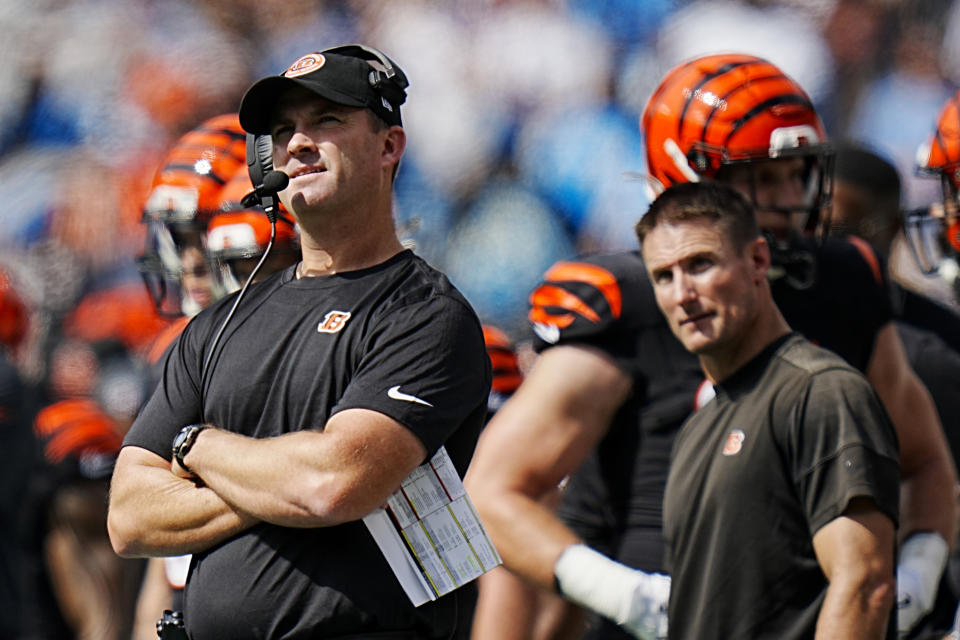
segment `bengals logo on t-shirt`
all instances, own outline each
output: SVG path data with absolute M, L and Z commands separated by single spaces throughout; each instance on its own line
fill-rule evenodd
M 351 312 L 339 311 L 334 310 L 327 313 L 324 318 L 319 324 L 318 329 L 318 333 L 336 333 L 343 329 L 346 323 L 351 316 Z
M 745 437 L 745 433 L 739 429 L 734 429 L 728 434 L 728 438 L 722 451 L 723 456 L 732 456 L 740 453 Z

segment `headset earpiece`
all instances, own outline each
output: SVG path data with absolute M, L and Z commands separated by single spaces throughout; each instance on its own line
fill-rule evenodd
M 273 170 L 272 151 L 272 142 L 270 134 L 248 134 L 246 136 L 246 160 L 251 181 L 255 188 L 262 188 L 264 176 Z
M 269 134 L 252 134 L 248 133 L 246 137 L 246 160 L 249 174 L 254 190 L 244 198 L 242 204 L 246 206 L 258 205 L 268 211 L 275 210 L 278 203 L 276 194 L 263 191 L 265 175 L 273 171 L 272 150 L 272 140 Z
M 372 67 L 368 76 L 369 83 L 377 93 L 397 108 L 406 101 L 406 89 L 409 85 L 407 78 L 388 56 L 373 47 L 356 44 L 338 46 L 325 50 L 320 53 L 336 53 L 379 63 L 384 68 L 380 69 Z

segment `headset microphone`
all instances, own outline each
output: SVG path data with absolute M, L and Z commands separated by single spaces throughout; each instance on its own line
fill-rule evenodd
M 275 223 L 277 218 L 278 192 L 286 188 L 289 182 L 289 176 L 281 171 L 270 171 L 264 177 L 263 184 L 260 190 L 265 212 L 271 223 Z
M 241 204 L 246 207 L 261 206 L 272 224 L 277 221 L 277 193 L 286 188 L 289 182 L 289 176 L 281 171 L 270 171 L 264 175 L 261 183 L 250 193 L 243 198 Z
M 289 176 L 281 171 L 270 171 L 264 178 L 263 186 L 261 190 L 265 193 L 275 194 L 285 189 L 289 182 Z

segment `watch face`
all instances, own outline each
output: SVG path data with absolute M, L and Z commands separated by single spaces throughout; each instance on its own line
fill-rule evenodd
M 189 425 L 180 430 L 175 437 L 172 446 L 172 453 L 175 458 L 182 463 L 182 458 L 185 454 L 184 448 L 188 449 L 199 429 L 198 425 Z
M 174 452 L 183 444 L 186 439 L 189 432 L 185 429 L 180 430 L 174 438 L 172 448 Z

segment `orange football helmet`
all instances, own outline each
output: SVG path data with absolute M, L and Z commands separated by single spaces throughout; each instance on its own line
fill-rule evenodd
M 220 191 L 235 172 L 238 166 L 245 166 L 245 153 L 246 135 L 240 126 L 238 116 L 234 113 L 213 117 L 182 136 L 169 151 L 155 177 L 151 192 L 144 206 L 144 220 L 154 220 L 174 224 L 195 222 L 204 223 L 217 212 Z
M 209 222 L 206 235 L 206 252 L 226 291 L 231 292 L 239 289 L 251 272 L 256 262 L 266 250 L 271 238 L 271 224 L 264 210 L 258 206 L 248 207 L 243 204 L 244 197 L 254 190 L 246 165 L 237 170 L 220 192 L 218 208 L 219 212 Z M 292 264 L 300 259 L 298 230 L 281 205 L 277 219 L 275 235 L 269 258 L 258 273 L 260 278 Z
M 920 268 L 926 273 L 931 274 L 937 271 L 941 262 L 948 257 L 955 257 L 960 251 L 960 91 L 947 100 L 939 113 L 934 131 L 930 138 L 917 149 L 916 170 L 919 175 L 940 179 L 943 198 L 930 206 L 909 212 L 905 221 L 907 236 Z
M 704 56 L 678 65 L 668 73 L 648 101 L 641 119 L 648 171 L 655 180 L 654 192 L 676 183 L 712 178 L 721 179 L 725 166 L 799 156 L 807 159 L 805 174 L 806 201 L 802 210 L 809 212 L 806 226 L 811 229 L 830 200 L 831 157 L 824 128 L 809 97 L 799 85 L 776 66 L 764 59 L 744 54 L 718 54 Z M 797 210 L 777 208 L 788 213 Z
M 239 168 L 246 168 L 245 151 L 246 135 L 240 126 L 237 114 L 231 113 L 210 118 L 182 136 L 167 153 L 155 177 L 151 191 L 143 207 L 143 220 L 147 225 L 146 248 L 139 260 L 140 271 L 157 309 L 165 315 L 193 314 L 212 300 L 221 296 L 223 291 L 200 284 L 183 288 L 182 277 L 185 272 L 195 273 L 202 280 L 204 268 L 192 254 L 189 259 L 191 264 L 185 267 L 183 261 L 184 253 L 202 254 L 203 235 L 210 220 L 218 211 L 220 191 Z

